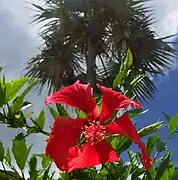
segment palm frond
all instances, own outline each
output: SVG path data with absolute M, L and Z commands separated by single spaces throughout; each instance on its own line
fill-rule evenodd
M 154 76 L 158 74 L 162 74 L 172 67 L 172 60 L 175 54 L 175 50 L 165 41 L 166 37 L 162 38 L 158 38 L 155 32 L 151 30 L 151 27 L 155 21 L 153 17 L 153 9 L 145 4 L 150 0 L 125 0 L 121 1 L 115 0 L 88 0 L 87 3 L 83 0 L 45 0 L 46 3 L 44 7 L 35 4 L 31 4 L 37 9 L 37 13 L 34 18 L 34 22 L 43 24 L 40 36 L 45 42 L 40 54 L 27 62 L 27 75 L 29 76 L 41 78 L 40 84 L 42 88 L 45 83 L 49 84 L 49 89 L 58 89 L 64 85 L 67 85 L 66 78 L 70 84 L 74 79 L 82 77 L 84 80 L 86 75 L 86 61 L 88 45 L 88 39 L 97 44 L 96 45 L 98 63 L 97 70 L 97 79 L 102 82 L 107 86 L 110 86 L 115 77 L 118 72 L 119 66 L 125 57 L 127 53 L 128 48 L 130 48 L 133 56 L 132 76 L 129 77 L 128 82 L 131 83 L 137 77 L 142 74 L 147 75 L 138 84 L 132 87 L 132 93 L 136 94 L 143 100 L 153 99 L 154 94 L 157 90 L 150 78 L 150 76 Z

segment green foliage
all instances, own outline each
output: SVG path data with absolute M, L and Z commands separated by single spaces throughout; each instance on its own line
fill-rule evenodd
M 7 148 L 6 153 L 5 160 L 7 163 L 7 164 L 11 165 L 11 157 L 10 150 L 11 149 Z
M 24 136 L 22 134 L 18 134 L 15 138 L 12 143 L 12 151 L 17 164 L 21 171 L 22 170 L 23 170 L 25 166 L 27 159 L 28 156 L 31 149 L 31 146 L 27 148 Z
M 161 152 L 167 149 L 166 143 L 161 140 L 160 138 L 161 137 L 157 138 L 156 143 L 156 148 L 158 152 Z
M 170 134 L 174 133 L 176 130 L 178 126 L 178 114 L 177 114 L 172 118 L 168 115 L 165 113 L 163 113 L 165 117 L 168 122 L 168 125 Z
M 56 106 L 59 116 L 68 116 L 67 110 L 60 104 L 56 104 Z
M 150 157 L 154 149 L 156 143 L 159 138 L 159 136 L 157 135 L 153 135 L 149 137 L 147 143 L 147 152 Z
M 168 174 L 167 169 L 169 168 L 169 164 L 170 160 L 171 152 L 168 152 L 164 157 L 161 163 L 160 164 L 156 174 L 155 180 L 161 180 L 159 179 L 164 180 L 168 179 Z
M 36 120 L 35 121 L 37 125 L 38 123 L 39 128 L 43 130 L 45 122 L 45 113 L 44 108 L 40 113 Z
M 37 176 L 38 178 L 37 164 L 37 158 L 34 156 L 33 155 L 30 159 L 29 164 L 29 168 L 30 172 L 29 170 L 30 180 L 36 180 Z
M 12 112 L 16 112 L 20 111 L 20 110 L 22 107 L 24 103 L 24 98 L 36 84 L 37 84 L 38 80 L 33 80 L 35 81 L 31 81 L 31 82 L 25 89 L 22 93 L 21 95 L 17 96 L 18 97 L 14 100 L 11 109 L 12 107 Z
M 9 170 L 5 171 L 7 170 L 0 170 L 0 179 L 3 180 L 23 180 L 23 179 L 18 173 L 11 171 L 7 171 Z
M 138 131 L 139 136 L 142 137 L 148 136 L 147 145 L 147 151 L 150 156 L 154 158 L 154 164 L 149 170 L 145 170 L 139 166 L 141 165 L 139 153 L 130 151 L 132 141 L 125 137 L 120 136 L 114 137 L 107 137 L 106 139 L 112 146 L 120 157 L 120 162 L 108 163 L 104 164 L 100 167 L 92 167 L 87 169 L 74 171 L 65 174 L 61 172 L 56 171 L 53 167 L 54 164 L 51 159 L 44 154 L 29 154 L 32 146 L 27 146 L 26 143 L 27 142 L 26 138 L 32 134 L 40 133 L 49 137 L 49 132 L 45 131 L 45 124 L 46 120 L 45 115 L 45 109 L 43 108 L 37 117 L 32 117 L 32 112 L 24 112 L 23 110 L 25 106 L 31 105 L 31 103 L 26 101 L 25 98 L 29 91 L 33 88 L 37 81 L 31 81 L 24 89 L 20 88 L 20 92 L 14 92 L 8 94 L 15 94 L 7 104 L 2 103 L 2 109 L 0 112 L 0 121 L 10 128 L 16 128 L 23 133 L 18 134 L 12 141 L 12 149 L 3 147 L 3 144 L 0 140 L 0 159 L 2 166 L 0 169 L 0 179 L 5 180 L 21 179 L 22 180 L 54 180 L 59 178 L 65 180 L 75 179 L 80 180 L 86 179 L 91 180 L 101 180 L 105 179 L 110 180 L 128 180 L 129 178 L 132 180 L 175 180 L 178 178 L 178 170 L 170 159 L 171 159 L 172 152 L 167 153 L 168 143 L 173 135 L 177 132 L 177 114 L 172 118 L 164 112 L 164 115 L 168 122 L 169 134 L 166 140 L 162 140 L 158 133 L 161 128 L 165 126 L 160 120 L 156 122 L 144 127 Z M 69 115 L 65 107 L 61 105 L 57 105 L 54 107 L 48 106 L 49 111 L 54 119 L 58 116 L 69 116 Z M 138 109 L 127 111 L 131 119 L 147 112 L 148 110 Z M 83 111 L 77 110 L 75 112 L 78 117 L 85 118 L 86 115 Z M 126 151 L 128 154 L 127 163 L 125 163 L 125 156 L 123 162 L 122 156 Z M 2 84 L 6 83 L 3 76 L 1 82 Z M 24 172 L 28 173 L 27 177 L 24 176 Z M 13 160 L 15 160 L 17 166 L 15 166 Z M 5 96 L 5 94 L 1 94 L 1 96 Z
M 131 67 L 131 66 L 133 62 L 133 57 L 131 52 L 130 49 L 129 49 L 127 53 L 126 59 L 123 61 L 121 63 L 119 71 L 116 77 L 113 82 L 113 89 L 117 88 L 122 82 L 129 74 L 131 70 L 128 69 Z
M 19 93 L 19 92 L 24 85 L 31 79 L 28 78 L 18 78 L 20 79 L 13 80 L 5 83 L 4 87 L 5 86 L 4 90 L 5 88 L 5 100 L 4 104 L 8 103 L 10 101 L 15 98 L 16 94 Z
M 138 132 L 141 138 L 142 137 L 147 136 L 148 135 L 159 130 L 163 127 L 164 127 L 164 124 L 160 121 L 158 121 L 154 123 L 145 127 L 138 131 Z
M 0 140 L 0 161 L 2 162 L 4 158 L 4 149 L 3 144 Z
M 56 119 L 57 116 L 59 116 L 58 112 L 53 108 L 49 106 L 48 107 L 48 108 L 53 118 Z

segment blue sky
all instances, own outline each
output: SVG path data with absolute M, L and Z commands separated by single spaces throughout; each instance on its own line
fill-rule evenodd
M 142 127 L 145 123 L 148 124 L 155 121 L 159 119 L 163 121 L 167 122 L 164 117 L 163 112 L 164 112 L 171 116 L 171 117 L 175 117 L 173 116 L 178 113 L 178 70 L 175 66 L 175 70 L 170 71 L 168 75 L 163 77 L 160 79 L 155 80 L 155 82 L 159 91 L 156 95 L 155 100 L 148 104 L 143 105 L 146 110 L 148 108 L 149 110 L 145 115 L 138 117 L 139 122 L 139 126 L 141 126 Z M 178 159 L 177 152 L 178 154 L 177 144 L 178 134 L 176 134 L 170 142 L 168 146 L 170 148 L 174 151 L 174 153 L 172 159 L 177 165 L 178 163 Z M 166 140 L 167 134 L 167 127 L 164 127 L 160 132 L 162 138 Z M 174 43 L 174 47 L 177 51 L 178 49 L 178 44 L 176 46 Z M 177 41 L 178 42 L 178 38 L 174 38 L 173 41 Z M 176 60 L 178 60 L 178 57 L 176 57 Z
M 0 25 L 1 23 L 0 32 L 0 65 L 6 65 L 6 76 L 8 80 L 14 79 L 24 74 L 23 73 L 24 64 L 29 58 L 34 56 L 37 52 L 40 44 L 40 40 L 36 38 L 39 28 L 38 26 L 33 26 L 29 23 L 31 19 L 29 18 L 32 16 L 33 12 L 24 7 L 29 7 L 25 0 L 11 1 L 13 0 L 0 0 Z M 162 112 L 166 112 L 172 116 L 178 113 L 178 108 L 177 104 L 178 100 L 178 93 L 177 89 L 178 85 L 178 75 L 177 64 L 175 64 L 175 67 L 164 77 L 159 78 L 156 82 L 158 88 L 160 92 L 157 93 L 155 100 L 143 107 L 151 109 L 147 114 L 140 116 L 138 123 L 139 127 L 143 127 L 144 125 L 155 121 L 159 118 L 163 120 Z M 156 31 L 159 36 L 166 36 L 172 34 L 177 33 L 178 29 L 178 0 L 155 0 L 151 3 L 154 5 L 155 13 L 154 15 L 158 21 L 152 28 Z M 35 112 L 39 112 L 42 107 L 43 107 L 44 103 L 43 104 L 44 95 L 40 96 L 35 95 L 34 92 L 28 95 L 27 100 L 33 101 L 34 105 L 32 108 Z M 3 139 L 7 145 L 11 142 L 12 137 L 19 131 L 17 130 L 13 131 L 3 127 L 5 126 L 0 125 L 0 139 Z M 44 150 L 44 144 L 43 137 L 39 136 L 36 138 L 32 137 L 29 141 L 34 143 L 34 151 L 39 152 Z M 176 140 L 178 137 L 175 137 L 170 144 L 170 148 L 176 149 Z M 164 137 L 166 129 L 161 131 L 161 135 Z M 178 160 L 174 152 L 174 161 Z M 34 3 L 40 1 L 36 0 L 33 0 Z

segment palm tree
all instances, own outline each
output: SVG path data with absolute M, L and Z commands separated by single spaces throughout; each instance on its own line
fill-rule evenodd
M 164 74 L 164 71 L 170 69 L 173 61 L 171 60 L 175 53 L 174 49 L 165 42 L 166 38 L 158 38 L 150 26 L 154 23 L 152 16 L 152 9 L 145 6 L 145 0 L 125 0 L 121 1 L 115 0 L 46 0 L 44 7 L 35 4 L 31 4 L 38 10 L 33 22 L 39 23 L 43 21 L 43 29 L 39 35 L 44 41 L 40 54 L 28 61 L 27 66 L 27 76 L 39 78 L 40 88 L 42 89 L 46 83 L 49 87 L 49 92 L 60 89 L 62 87 L 73 83 L 78 79 L 84 82 L 90 82 L 93 86 L 97 80 L 101 82 L 106 86 L 111 86 L 113 80 L 116 75 L 121 64 L 125 58 L 129 47 L 133 55 L 133 62 L 130 74 L 124 82 L 123 87 L 128 86 L 131 81 L 137 76 L 145 73 L 145 77 L 141 79 L 137 86 L 132 89 L 133 94 L 139 95 L 140 98 L 145 100 L 149 99 L 153 99 L 153 95 L 157 90 L 153 82 L 151 81 L 150 76 L 154 76 L 158 74 Z

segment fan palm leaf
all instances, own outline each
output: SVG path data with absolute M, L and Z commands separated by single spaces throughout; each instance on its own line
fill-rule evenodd
M 154 94 L 157 90 L 153 83 L 149 78 L 151 76 L 162 74 L 172 66 L 172 58 L 175 52 L 173 48 L 169 44 L 165 42 L 165 38 L 157 38 L 155 32 L 151 30 L 151 25 L 155 22 L 151 14 L 153 9 L 145 6 L 145 0 L 125 0 L 121 1 L 115 0 L 64 0 L 57 1 L 47 0 L 45 7 L 34 4 L 32 5 L 39 10 L 34 20 L 36 23 L 43 22 L 43 30 L 40 34 L 45 43 L 43 48 L 40 54 L 28 62 L 27 69 L 28 71 L 26 75 L 39 78 L 41 87 L 46 83 L 49 85 L 49 89 L 56 90 L 63 86 L 72 83 L 74 79 L 82 77 L 81 79 L 86 80 L 86 61 L 88 54 L 88 39 L 94 44 L 96 61 L 100 63 L 96 64 L 96 78 L 106 85 L 110 86 L 114 77 L 118 72 L 119 67 L 126 55 L 129 47 L 133 55 L 132 76 L 129 77 L 129 82 L 141 74 L 146 74 L 146 77 L 141 79 L 137 85 L 133 87 L 133 93 L 137 95 L 142 99 L 152 99 Z

